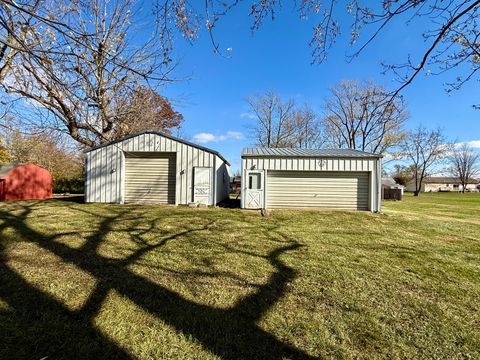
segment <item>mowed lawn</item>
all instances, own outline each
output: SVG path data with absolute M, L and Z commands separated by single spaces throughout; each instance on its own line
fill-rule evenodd
M 423 194 L 418 198 L 407 195 L 402 202 L 384 202 L 384 213 L 308 211 L 277 211 L 265 218 L 256 212 L 222 208 L 202 209 L 178 207 L 84 204 L 63 200 L 0 203 L 0 359 L 52 359 L 83 358 L 196 359 L 314 358 L 480 358 L 480 194 L 441 194 Z

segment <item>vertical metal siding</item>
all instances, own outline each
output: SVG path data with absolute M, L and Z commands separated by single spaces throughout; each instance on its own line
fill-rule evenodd
M 86 154 L 84 162 L 84 176 L 85 180 L 84 185 L 84 201 L 87 202 L 88 202 L 89 196 L 89 186 L 90 180 L 88 176 L 87 175 L 89 172 L 89 154 Z
M 217 203 L 223 200 L 228 197 L 230 189 L 229 186 L 230 179 L 229 174 L 229 169 L 227 164 L 219 157 L 210 153 L 209 160 L 209 162 L 215 170 L 214 175 L 214 180 L 216 183 L 215 199 L 213 200 Z
M 193 200 L 193 165 L 192 161 L 193 155 L 193 149 L 188 146 L 185 146 L 186 150 L 186 154 L 187 164 L 186 163 L 187 175 L 185 176 L 186 182 L 185 200 L 181 203 L 185 203 L 192 202 Z M 190 174 L 187 173 L 190 172 Z
M 373 158 L 350 158 L 346 157 L 338 158 L 292 158 L 270 157 L 246 157 L 242 159 L 242 182 L 244 188 L 246 181 L 246 177 L 247 171 L 253 168 L 260 170 L 273 171 L 302 171 L 307 172 L 311 171 L 340 172 L 365 172 L 369 174 L 370 180 L 368 181 L 369 193 L 368 206 L 370 211 L 380 211 L 381 205 L 380 182 L 381 184 L 381 160 Z M 241 207 L 245 206 L 242 200 Z
M 86 156 L 86 170 L 85 179 L 86 183 L 85 200 L 89 202 L 105 202 L 122 203 L 124 194 L 125 164 L 123 154 L 131 152 L 176 152 L 176 188 L 175 204 L 186 204 L 192 200 L 193 188 L 193 166 L 199 166 L 214 167 L 214 154 L 209 152 L 156 134 L 147 133 L 91 151 Z M 211 186 L 224 185 L 216 181 Z M 214 188 L 212 193 L 218 189 Z M 224 162 L 220 158 L 219 162 Z

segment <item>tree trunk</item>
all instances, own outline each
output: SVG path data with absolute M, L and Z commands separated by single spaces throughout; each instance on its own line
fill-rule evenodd
M 419 190 L 415 190 L 414 195 L 415 196 L 419 196 Z

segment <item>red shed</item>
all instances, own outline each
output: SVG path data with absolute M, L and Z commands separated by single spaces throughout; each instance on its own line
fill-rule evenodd
M 52 187 L 53 181 L 52 176 L 49 171 L 41 167 L 31 163 L 29 163 L 24 165 L 12 164 L 3 165 L 0 170 L 0 201 L 22 200 L 35 199 L 44 199 L 52 197 Z

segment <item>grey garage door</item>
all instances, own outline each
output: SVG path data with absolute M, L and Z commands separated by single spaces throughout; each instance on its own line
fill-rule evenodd
M 127 203 L 144 203 L 175 204 L 175 167 L 175 154 L 165 153 L 130 153 L 125 156 L 125 184 L 124 201 Z
M 267 208 L 310 207 L 314 207 L 334 209 L 368 210 L 369 204 L 369 175 L 365 172 L 310 172 L 288 171 L 268 171 L 267 176 Z

